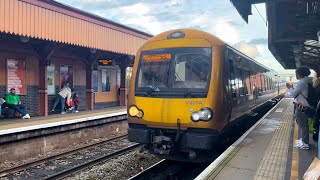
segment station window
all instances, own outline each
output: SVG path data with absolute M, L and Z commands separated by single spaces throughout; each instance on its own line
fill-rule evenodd
M 99 71 L 95 70 L 93 72 L 93 82 L 92 80 L 93 86 L 92 84 L 93 88 L 93 92 L 98 92 L 98 85 L 99 87 L 98 78 L 98 72 Z
M 48 95 L 55 95 L 55 68 L 54 64 L 51 64 L 51 65 L 47 67 L 47 78 L 48 82 L 47 87 L 48 91 Z
M 102 85 L 102 92 L 110 92 L 111 88 L 110 88 L 111 86 L 110 81 L 111 77 L 111 73 L 110 70 L 104 69 L 101 70 L 102 76 L 101 75 Z

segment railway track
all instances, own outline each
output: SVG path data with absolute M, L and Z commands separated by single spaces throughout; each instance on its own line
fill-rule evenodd
M 144 180 L 155 179 L 160 180 L 170 179 L 181 180 L 179 179 L 188 180 L 195 179 L 211 162 L 205 163 L 191 163 L 174 161 L 166 160 L 162 160 L 147 169 L 141 172 L 130 178 L 130 180 Z M 275 105 L 270 103 L 269 105 L 259 109 L 260 113 L 254 116 L 249 116 L 241 121 L 234 123 L 233 126 L 230 126 L 230 131 L 227 135 L 228 137 L 228 141 L 221 143 L 215 153 L 216 153 L 217 157 L 222 153 L 234 142 L 244 133 L 257 121 Z
M 195 178 L 200 173 L 210 164 L 206 163 L 198 164 L 182 162 L 166 160 L 162 160 L 145 170 L 134 176 L 129 179 L 132 180 L 146 180 L 155 179 L 159 180 L 166 179 L 174 179 L 178 180 L 180 179 L 187 180 L 191 180 Z
M 141 145 L 134 143 L 130 143 L 125 139 L 127 135 L 120 136 L 110 139 L 66 152 L 55 155 L 37 160 L 24 164 L 11 168 L 0 171 L 0 178 L 5 177 L 12 179 L 30 179 L 28 178 L 37 179 L 58 179 L 66 177 L 79 171 L 99 163 L 110 159 L 120 155 L 124 154 L 133 150 Z

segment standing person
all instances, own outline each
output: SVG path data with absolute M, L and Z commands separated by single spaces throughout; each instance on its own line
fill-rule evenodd
M 294 99 L 295 111 L 295 117 L 297 121 L 299 128 L 301 132 L 301 137 L 300 139 L 296 141 L 296 143 L 295 147 L 299 149 L 309 149 L 309 131 L 308 120 L 308 116 L 305 112 L 305 109 L 311 107 L 307 99 L 309 95 L 308 92 L 309 87 L 310 83 L 312 89 L 312 78 L 308 77 L 311 73 L 309 68 L 304 66 L 300 66 L 302 67 L 297 68 L 295 72 L 296 74 L 296 78 L 300 81 L 298 81 L 295 89 L 292 84 L 286 83 L 286 85 L 289 90 L 289 96 L 293 97 Z M 281 95 L 284 96 L 284 94 Z
M 26 106 L 22 105 L 19 97 L 16 93 L 15 88 L 11 88 L 10 91 L 10 93 L 6 95 L 6 100 L 5 100 L 7 104 L 8 107 L 13 109 L 17 111 L 21 114 L 23 119 L 29 119 L 30 117 L 30 116 L 27 112 Z
M 315 89 L 316 97 L 314 98 L 316 98 L 318 103 L 317 104 L 316 112 L 313 118 L 313 128 L 314 126 L 313 139 L 314 141 L 318 141 L 319 127 L 320 111 L 320 100 L 319 102 L 320 98 L 320 78 L 318 77 L 314 83 L 313 86 Z
M 61 106 L 61 114 L 66 114 L 65 109 L 65 102 L 66 104 L 65 100 L 67 97 L 67 101 L 69 101 L 71 97 L 71 89 L 69 87 L 69 83 L 66 83 L 64 86 L 57 95 L 52 109 L 52 111 L 53 113 L 58 103 L 60 102 Z
M 106 78 L 106 92 L 110 92 L 110 80 L 108 75 Z
M 79 101 L 78 94 L 77 93 L 74 93 L 73 100 L 74 105 L 75 109 L 74 108 L 75 112 L 76 113 L 80 111 L 78 109 L 79 105 L 80 102 Z
M 253 86 L 253 98 L 255 105 L 258 98 L 258 90 L 256 86 L 255 85 L 254 83 Z

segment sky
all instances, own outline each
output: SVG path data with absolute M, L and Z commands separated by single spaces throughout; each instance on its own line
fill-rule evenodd
M 292 73 L 292 71 L 285 71 L 278 61 L 274 58 L 268 48 L 268 28 L 266 24 L 265 4 L 258 4 L 252 7 L 252 11 L 253 15 L 249 16 L 249 23 L 247 24 L 240 16 L 235 8 L 229 0 L 150 0 L 96 0 L 55 0 L 58 2 L 80 9 L 105 18 L 150 34 L 155 35 L 165 31 L 180 28 L 190 28 L 202 30 L 216 36 L 232 46 L 236 48 L 262 64 L 280 73 Z

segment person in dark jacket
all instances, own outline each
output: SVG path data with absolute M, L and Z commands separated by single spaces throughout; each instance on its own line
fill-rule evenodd
M 313 118 L 313 128 L 314 126 L 313 139 L 314 141 L 318 141 L 319 127 L 320 111 L 320 101 L 319 103 L 320 97 L 320 78 L 317 78 L 313 85 L 313 88 L 314 86 L 316 93 L 316 97 L 314 98 L 316 98 L 318 103 L 317 105 L 316 112 Z

